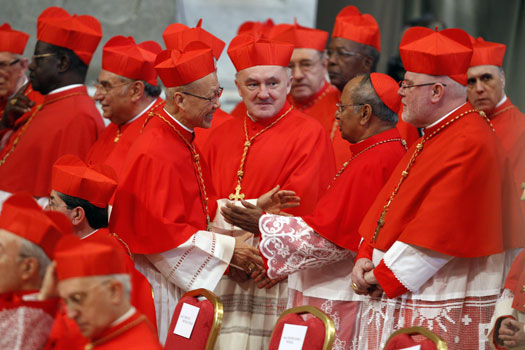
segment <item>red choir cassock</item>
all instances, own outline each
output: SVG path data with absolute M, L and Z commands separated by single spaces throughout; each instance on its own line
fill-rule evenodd
M 368 138 L 358 143 L 350 145 L 353 157 L 344 170 L 333 182 L 330 187 L 319 201 L 313 213 L 307 216 L 303 216 L 303 220 L 318 233 L 327 239 L 341 247 L 356 252 L 358 248 L 361 237 L 358 232 L 359 225 L 381 189 L 406 151 L 401 142 L 401 137 L 397 129 L 393 128 Z
M 128 274 L 131 262 L 125 259 L 123 250 L 116 241 L 105 234 L 99 236 L 81 240 L 75 236 L 64 237 L 57 246 L 55 257 L 57 278 L 60 288 L 60 283 L 73 279 L 77 280 L 85 278 L 118 274 Z M 125 313 L 108 325 L 98 334 L 92 334 L 84 348 L 95 349 L 123 349 L 127 348 L 148 349 L 161 349 L 155 330 L 146 316 L 137 311 L 134 307 L 130 307 Z M 81 321 L 89 325 L 94 320 L 86 316 Z M 127 300 L 122 297 L 120 306 L 126 306 Z M 97 313 L 102 313 L 106 310 L 100 309 Z M 116 308 L 107 312 L 116 312 Z M 80 344 L 79 338 L 76 344 Z
M 85 85 L 62 86 L 59 92 L 51 92 L 44 97 L 44 101 L 21 118 L 23 124 L 11 134 L 0 151 L 0 190 L 8 192 L 26 191 L 37 197 L 48 196 L 50 192 L 51 168 L 54 162 L 63 154 L 74 154 L 83 159 L 102 130 L 104 125 L 92 99 L 88 94 Z M 71 15 L 62 8 L 50 7 L 43 11 L 38 18 L 37 29 L 37 37 L 38 41 L 72 50 L 82 62 L 88 66 L 102 36 L 101 26 L 96 18 L 84 15 Z
M 514 171 L 516 185 L 521 201 L 522 212 L 525 217 L 525 114 L 520 111 L 503 93 L 503 97 L 494 110 L 487 113 L 488 118 L 490 119 L 497 135 L 507 152 L 511 162 L 511 166 Z M 470 64 L 471 67 L 490 65 L 499 67 L 501 70 L 506 50 L 506 45 L 500 43 L 484 41 L 481 37 L 475 39 L 471 37 L 473 48 L 473 55 Z M 478 90 L 475 87 L 473 92 L 469 87 L 469 99 L 478 99 L 482 100 L 487 98 L 488 89 Z M 476 106 L 476 101 L 471 101 L 469 101 Z M 500 89 L 505 89 L 503 84 Z
M 157 74 L 154 68 L 154 63 L 156 56 L 162 49 L 156 42 L 148 41 L 136 44 L 133 37 L 115 36 L 104 45 L 102 56 L 102 69 L 126 78 L 134 80 L 141 80 L 157 87 Z M 159 97 L 145 104 L 149 105 L 136 116 L 130 115 L 123 119 L 128 121 L 122 124 L 110 123 L 91 148 L 86 158 L 87 163 L 92 165 L 103 163 L 112 166 L 116 173 L 120 174 L 126 156 L 132 144 L 142 131 L 147 121 L 149 113 L 164 105 L 164 101 Z M 139 102 L 150 100 L 145 95 Z
M 291 107 L 290 103 L 285 103 L 282 109 L 272 118 L 255 122 L 246 116 L 229 120 L 213 131 L 208 140 L 206 155 L 211 171 L 214 175 L 212 179 L 218 198 L 228 198 L 231 193 L 235 193 L 237 182 L 237 175 L 245 143 L 244 124 L 246 122 L 249 137 L 253 136 L 287 112 L 289 113 L 270 128 L 255 138 L 251 147 L 249 148 L 244 167 L 244 176 L 241 183 L 246 198 L 257 198 L 277 185 L 284 189 L 295 191 L 301 198 L 301 207 L 286 210 L 295 215 L 307 214 L 313 210 L 319 197 L 323 194 L 335 173 L 333 153 L 329 138 L 317 121 Z

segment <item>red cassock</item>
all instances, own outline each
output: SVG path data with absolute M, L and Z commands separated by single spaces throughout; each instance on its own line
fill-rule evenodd
M 92 98 L 88 95 L 85 85 L 44 96 L 44 102 L 25 115 L 21 117 L 22 125 L 10 135 L 5 145 L 0 151 L 0 162 L 5 161 L 0 167 L 0 191 L 12 192 L 26 191 L 37 197 L 48 196 L 51 190 L 51 171 L 53 163 L 61 156 L 65 154 L 74 154 L 83 159 L 103 128 L 104 124 Z
M 111 166 L 115 171 L 118 176 L 120 174 L 125 158 L 132 144 L 141 133 L 145 124 L 149 112 L 162 107 L 165 103 L 161 98 L 157 98 L 152 107 L 145 111 L 137 118 L 131 122 L 120 126 L 111 122 L 104 130 L 100 136 L 90 149 L 86 157 L 86 163 L 89 165 L 104 163 Z
M 131 147 L 122 171 L 119 184 L 116 191 L 113 210 L 110 221 L 110 231 L 115 233 L 126 242 L 133 253 L 140 254 L 151 254 L 167 251 L 182 244 L 198 231 L 207 229 L 207 220 L 201 193 L 199 175 L 194 162 L 194 158 L 186 144 L 171 126 L 177 129 L 182 136 L 190 143 L 194 135 L 183 128 L 168 115 L 163 108 L 158 113 L 165 121 L 156 114 L 149 122 L 143 133 Z M 212 186 L 206 186 L 206 193 L 209 200 L 209 212 L 212 216 L 216 209 L 216 202 Z M 208 168 L 202 158 L 199 160 L 205 184 L 211 184 Z
M 523 227 L 519 205 L 516 201 L 511 169 L 503 148 L 486 121 L 476 112 L 466 114 L 456 119 L 460 115 L 474 108 L 467 103 L 433 127 L 426 129 L 424 134 L 429 135 L 441 128 L 445 127 L 424 144 L 420 153 L 394 198 L 385 217 L 385 223 L 374 242 L 373 237 L 383 209 L 417 148 L 412 146 L 396 168 L 366 215 L 359 229 L 364 241 L 359 250 L 359 257 L 371 257 L 371 247 L 386 251 L 397 241 L 425 248 L 450 256 L 468 258 L 488 256 L 514 248 L 521 247 L 525 244 L 525 237 L 520 231 Z M 404 293 L 405 289 L 382 260 L 373 272 L 379 283 L 389 297 L 395 297 Z
M 281 189 L 292 190 L 301 198 L 301 206 L 286 211 L 298 216 L 312 212 L 319 198 L 325 191 L 335 174 L 333 150 L 328 136 L 319 123 L 308 116 L 292 108 L 288 114 L 254 139 L 246 157 L 241 193 L 245 194 L 247 199 L 257 198 L 279 184 Z M 286 102 L 284 106 L 274 117 L 255 123 L 249 117 L 234 118 L 214 130 L 210 136 L 205 152 L 213 177 L 213 183 L 219 198 L 228 198 L 237 186 L 237 176 L 245 142 L 244 124 L 246 119 L 248 137 L 252 137 L 276 120 L 292 107 Z
M 65 305 L 62 306 L 56 317 L 52 330 L 45 348 L 47 350 L 63 350 L 84 349 L 84 346 L 88 343 L 88 339 L 83 337 L 75 321 L 66 316 Z M 146 278 L 138 271 L 137 271 L 124 243 L 119 241 L 125 251 L 126 263 L 131 279 L 131 289 L 130 302 L 139 312 L 147 317 L 149 322 L 156 332 L 156 317 L 154 305 L 152 297 L 152 290 L 150 285 Z M 111 235 L 108 229 L 102 228 L 93 233 L 85 238 L 87 240 L 98 237 L 116 236 Z
M 29 291 L 5 293 L 0 294 L 0 349 L 15 349 L 34 350 L 41 349 L 45 343 L 49 335 L 58 306 L 58 298 L 41 301 L 35 300 L 38 290 Z M 33 298 L 28 299 L 29 295 Z
M 193 141 L 196 147 L 200 149 L 204 149 L 210 135 L 212 131 L 221 125 L 225 122 L 233 118 L 233 116 L 227 113 L 221 109 L 219 109 L 214 113 L 212 122 L 211 127 L 207 129 L 201 128 L 195 128 L 194 131 L 195 137 Z
M 94 350 L 121 350 L 125 349 L 150 350 L 159 350 L 163 348 L 160 345 L 155 331 L 145 316 L 140 314 L 139 312 L 135 312 L 130 318 L 119 324 L 105 331 L 96 339 L 91 341 Z
M 310 215 L 302 217 L 304 221 L 318 233 L 327 239 L 343 248 L 356 252 L 358 248 L 361 237 L 358 232 L 359 225 L 381 189 L 388 179 L 401 158 L 405 155 L 406 149 L 401 143 L 401 137 L 397 129 L 393 128 L 368 138 L 358 143 L 349 145 L 354 156 L 343 171 L 337 178 L 319 201 L 314 212 Z
M 495 109 L 493 113 L 488 116 L 495 130 L 496 134 L 501 141 L 508 154 L 515 177 L 515 181 L 521 201 L 522 212 L 525 218 L 525 114 L 520 112 L 518 108 L 512 104 L 508 98 L 503 104 Z
M 339 103 L 341 93 L 336 87 L 325 81 L 324 86 L 305 103 L 301 104 L 288 95 L 289 102 L 298 110 L 308 115 L 313 117 L 320 122 L 330 137 L 334 150 L 336 165 L 336 169 L 340 169 L 345 162 L 349 160 L 352 154 L 350 150 L 348 141 L 344 140 L 342 137 L 337 120 L 335 118 L 335 114 L 337 110 L 336 104 Z

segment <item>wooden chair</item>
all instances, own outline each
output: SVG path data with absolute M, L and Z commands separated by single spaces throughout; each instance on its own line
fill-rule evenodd
M 285 324 L 299 325 L 308 327 L 305 337 L 302 350 L 331 350 L 335 339 L 335 328 L 333 320 L 323 312 L 314 306 L 306 305 L 285 310 L 280 316 L 274 327 L 270 343 L 269 350 L 278 350 Z M 300 316 L 304 314 L 310 314 L 315 317 L 305 320 Z
M 417 346 L 420 345 L 421 350 L 447 350 L 448 348 L 446 342 L 440 337 L 424 327 L 415 326 L 416 327 L 403 328 L 395 332 L 390 336 L 385 345 L 385 350 L 399 350 Z M 418 340 L 413 336 L 420 335 L 422 339 Z
M 187 350 L 213 350 L 222 325 L 223 313 L 223 306 L 220 298 L 207 289 L 196 289 L 185 293 L 178 303 L 173 315 L 167 337 L 165 347 L 166 350 L 178 350 L 182 349 Z M 198 307 L 200 309 L 195 322 L 193 330 L 189 339 L 174 333 L 175 327 L 179 318 L 182 307 L 185 303 Z M 204 300 L 199 300 L 198 297 L 204 297 Z

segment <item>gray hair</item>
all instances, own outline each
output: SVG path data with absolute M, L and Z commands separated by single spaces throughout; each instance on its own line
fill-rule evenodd
M 363 75 L 362 74 L 363 78 L 357 87 L 353 90 L 352 95 L 352 100 L 354 104 L 369 104 L 372 108 L 373 114 L 381 120 L 389 123 L 396 124 L 398 120 L 397 111 L 393 111 L 385 105 L 383 101 L 379 97 L 375 91 L 373 87 L 369 73 Z M 357 113 L 358 106 L 354 106 L 355 113 Z
M 109 274 L 111 275 L 96 276 L 102 281 L 106 281 L 115 280 L 119 282 L 123 287 L 124 293 L 128 298 L 130 297 L 131 289 L 131 279 L 129 274 Z
M 51 262 L 49 258 L 40 246 L 26 239 L 19 236 L 15 236 L 19 239 L 19 255 L 23 258 L 28 258 L 32 257 L 36 259 L 38 263 L 39 267 L 39 276 L 42 280 L 44 278 L 47 268 Z

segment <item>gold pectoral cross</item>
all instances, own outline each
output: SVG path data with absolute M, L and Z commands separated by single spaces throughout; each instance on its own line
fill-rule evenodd
M 235 194 L 233 193 L 230 194 L 229 197 L 230 200 L 244 200 L 246 194 L 240 193 L 241 189 L 241 185 L 239 184 L 238 184 L 235 189 Z
M 373 238 L 373 242 L 376 242 L 379 232 L 384 225 L 385 224 L 385 220 L 384 220 L 386 213 L 386 211 L 383 211 L 378 221 L 377 220 L 377 225 Z
M 520 199 L 522 200 L 520 201 L 525 201 L 525 183 L 524 181 L 521 185 L 521 189 L 524 190 Z

